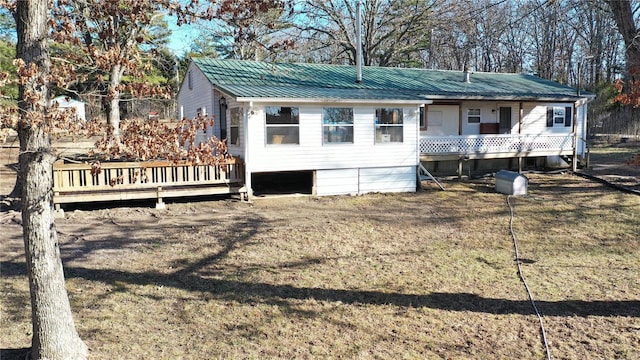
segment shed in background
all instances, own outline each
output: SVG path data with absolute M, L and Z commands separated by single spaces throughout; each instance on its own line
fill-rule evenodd
M 77 120 L 86 121 L 86 116 L 85 103 L 81 101 L 76 100 L 66 96 L 58 96 L 51 101 L 53 102 L 57 102 L 58 108 L 63 109 L 69 109 L 71 108 L 75 109 L 75 113 Z

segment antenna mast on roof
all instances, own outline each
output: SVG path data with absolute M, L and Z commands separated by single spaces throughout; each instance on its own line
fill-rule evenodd
M 357 74 L 356 83 L 361 83 L 362 81 L 362 30 L 361 6 L 361 2 L 358 0 L 356 3 L 356 60 Z

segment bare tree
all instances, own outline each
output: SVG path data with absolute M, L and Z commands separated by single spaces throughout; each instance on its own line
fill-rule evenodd
M 526 70 L 528 59 L 530 55 L 529 38 L 526 30 L 527 26 L 526 22 L 521 19 L 521 11 L 520 7 L 512 3 L 506 3 L 502 12 L 504 16 L 501 46 L 503 59 L 501 64 L 500 71 L 512 72 L 513 73 L 523 72 Z
M 217 56 L 242 60 L 257 60 L 276 59 L 279 54 L 293 45 L 293 40 L 285 34 L 290 25 L 287 20 L 290 9 L 286 9 L 285 4 L 281 3 L 262 12 L 259 8 L 256 12 L 245 12 L 240 15 L 233 13 L 226 13 L 214 20 L 201 22 L 203 26 L 203 39 L 197 46 L 205 45 L 204 52 L 208 48 L 213 49 Z
M 615 21 L 606 5 L 596 0 L 583 1 L 573 0 L 576 16 L 571 18 L 571 23 L 577 35 L 576 43 L 574 44 L 575 50 L 574 84 L 580 83 L 587 88 L 599 84 L 603 81 L 610 83 L 614 81 L 614 76 L 622 71 L 623 58 L 621 48 L 622 40 L 616 29 Z M 581 66 L 581 79 L 577 79 L 577 66 Z
M 533 20 L 530 26 L 531 31 L 530 35 L 533 42 L 533 50 L 535 65 L 538 75 L 543 78 L 556 80 L 565 83 L 568 81 L 568 71 L 570 67 L 573 48 L 566 45 L 571 45 L 575 36 L 570 30 L 565 20 L 571 10 L 566 6 L 566 2 L 560 1 L 545 1 L 537 0 L 528 4 L 529 9 L 527 9 L 531 14 Z
M 434 14 L 441 2 L 436 0 L 368 0 L 363 3 L 363 41 L 362 49 L 364 65 L 390 66 L 422 64 L 421 52 L 429 46 L 430 32 L 436 18 Z M 356 8 L 354 0 L 332 0 L 328 1 L 308 0 L 300 8 L 297 25 L 301 32 L 301 39 L 311 44 L 310 50 L 328 53 L 333 62 L 356 64 Z

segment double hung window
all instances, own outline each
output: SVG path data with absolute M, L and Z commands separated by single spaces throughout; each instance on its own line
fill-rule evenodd
M 267 144 L 299 144 L 299 108 L 293 107 L 268 106 L 265 108 L 266 120 L 265 118 Z
M 323 135 L 323 144 L 338 143 L 354 143 L 354 123 L 353 108 L 341 107 L 324 107 L 322 113 Z
M 480 123 L 481 121 L 481 110 L 478 108 L 470 108 L 467 113 L 467 117 L 468 123 Z
M 234 145 L 240 145 L 239 130 L 241 124 L 243 115 L 242 108 L 237 107 L 229 109 L 230 115 L 230 129 L 229 127 L 230 133 L 229 144 Z
M 572 107 L 562 107 L 554 106 L 547 108 L 547 127 L 562 126 L 568 127 L 572 125 Z
M 380 108 L 376 109 L 375 122 L 376 143 L 403 142 L 403 112 L 401 108 Z

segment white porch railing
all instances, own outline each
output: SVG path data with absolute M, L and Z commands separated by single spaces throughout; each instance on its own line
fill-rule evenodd
M 572 151 L 573 147 L 573 135 L 569 134 L 555 135 L 519 135 L 478 135 L 456 136 L 421 136 L 420 140 L 419 149 L 421 154 L 435 155 L 470 154 L 524 154 L 535 155 L 536 153 L 547 154 L 552 152 L 565 153 Z

